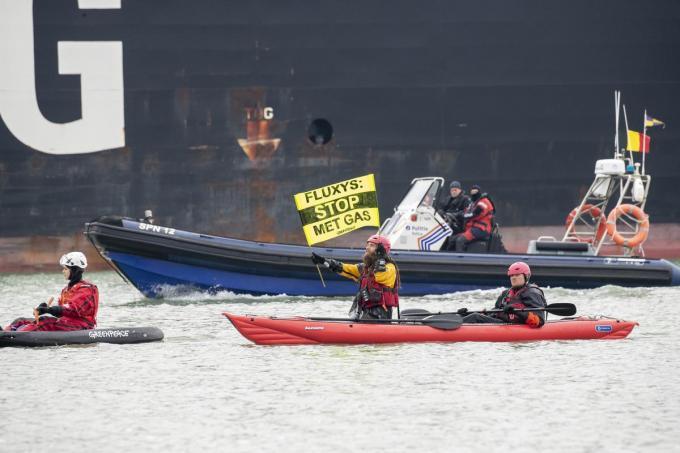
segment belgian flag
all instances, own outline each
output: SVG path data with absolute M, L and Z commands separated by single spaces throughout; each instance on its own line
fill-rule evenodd
M 650 149 L 650 137 L 635 131 L 627 130 L 627 150 L 635 152 L 642 152 L 644 149 L 644 154 L 649 153 Z

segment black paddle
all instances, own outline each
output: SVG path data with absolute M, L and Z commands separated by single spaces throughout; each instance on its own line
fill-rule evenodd
M 363 319 L 359 320 L 347 318 L 318 318 L 320 317 L 306 318 L 312 321 L 324 321 L 353 322 L 359 324 L 420 324 L 443 330 L 454 330 L 458 328 L 462 325 L 462 317 L 456 313 L 444 313 L 442 314 L 429 314 L 425 317 L 421 319 Z
M 421 320 L 423 324 L 425 324 L 431 327 L 443 330 L 453 330 L 457 329 L 462 325 L 463 321 L 463 317 L 457 314 L 447 313 L 449 314 L 434 314 L 430 316 L 426 317 Z
M 528 311 L 544 311 L 559 316 L 571 316 L 575 314 L 577 310 L 574 304 L 568 303 L 553 303 L 548 305 L 544 308 L 534 308 L 516 309 L 515 311 L 527 312 Z M 457 312 L 449 313 L 432 313 L 424 309 L 407 309 L 401 311 L 401 317 L 411 316 L 416 317 L 434 315 L 457 314 Z M 492 313 L 503 312 L 503 309 L 489 309 L 491 310 L 471 311 L 467 311 L 466 314 L 477 313 Z

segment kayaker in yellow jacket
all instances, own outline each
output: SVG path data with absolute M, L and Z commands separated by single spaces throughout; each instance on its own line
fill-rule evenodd
M 399 301 L 398 293 L 399 281 L 399 273 L 397 265 L 389 255 L 391 247 L 390 241 L 386 237 L 378 235 L 372 235 L 367 241 L 362 263 L 356 264 L 346 264 L 333 259 L 327 259 L 315 253 L 312 253 L 312 260 L 314 264 L 322 264 L 330 270 L 359 283 L 359 290 L 350 309 L 350 316 L 359 319 L 391 319 L 393 307 L 398 307 Z

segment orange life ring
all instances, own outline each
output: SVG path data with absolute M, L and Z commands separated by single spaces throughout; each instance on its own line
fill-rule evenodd
M 629 204 L 623 204 L 611 211 L 607 219 L 607 231 L 616 245 L 632 248 L 641 244 L 647 239 L 649 231 L 649 217 L 640 207 Z M 635 218 L 638 222 L 639 226 L 637 234 L 631 238 L 627 239 L 622 236 L 616 229 L 616 220 L 623 214 L 629 215 Z
M 598 219 L 597 228 L 595 239 L 597 243 L 603 238 L 607 230 L 607 220 L 603 212 L 599 207 L 588 204 L 584 204 L 581 208 L 580 213 L 588 212 L 593 219 Z M 571 224 L 578 211 L 578 207 L 575 207 L 566 218 L 565 227 L 568 228 Z M 593 238 L 586 238 L 580 239 L 579 237 L 578 242 L 586 242 L 590 243 L 593 242 Z

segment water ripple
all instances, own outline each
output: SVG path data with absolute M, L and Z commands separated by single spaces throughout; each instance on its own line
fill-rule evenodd
M 0 448 L 22 451 L 94 450 L 101 452 L 129 450 L 172 451 L 303 451 L 528 451 L 533 452 L 674 451 L 680 407 L 676 394 L 680 391 L 680 336 L 674 324 L 680 289 L 606 287 L 593 290 L 546 289 L 548 301 L 576 303 L 580 314 L 600 314 L 637 320 L 641 324 L 626 341 L 424 344 L 344 346 L 262 347 L 251 344 L 233 329 L 220 312 L 290 315 L 344 316 L 352 298 L 249 297 L 230 294 L 184 294 L 159 301 L 145 299 L 111 272 L 91 274 L 101 292 L 100 326 L 156 325 L 167 334 L 163 343 L 1 350 L 4 360 L 0 383 L 0 401 L 12 416 L 0 417 Z M 0 302 L 5 321 L 30 314 L 31 307 L 59 292 L 63 282 L 59 274 L 0 275 Z M 472 309 L 491 308 L 499 291 L 492 290 L 402 299 L 402 308 L 422 307 L 432 311 L 450 311 L 464 306 Z M 68 430 L 68 435 L 36 434 L 36 425 Z

